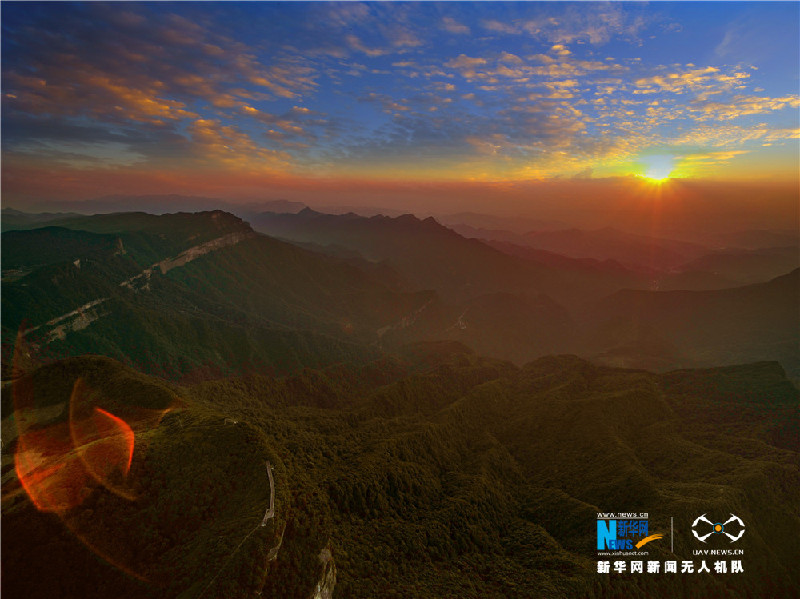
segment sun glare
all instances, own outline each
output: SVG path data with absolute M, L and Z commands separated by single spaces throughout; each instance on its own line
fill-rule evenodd
M 674 157 L 667 155 L 659 155 L 655 156 L 649 156 L 642 159 L 646 167 L 642 176 L 644 178 L 654 182 L 663 182 L 668 180 L 674 168 Z
M 641 177 L 650 182 L 657 183 L 662 183 L 670 179 L 668 175 L 664 176 L 660 176 L 656 173 L 653 174 L 648 174 L 640 175 Z

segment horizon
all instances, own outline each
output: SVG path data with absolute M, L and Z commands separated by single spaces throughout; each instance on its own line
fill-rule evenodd
M 3 3 L 3 205 L 34 212 L 121 196 L 177 195 L 216 198 L 233 205 L 280 200 L 299 202 L 318 210 L 341 206 L 423 214 L 470 212 L 508 217 L 569 220 L 577 226 L 598 228 L 619 219 L 620 228 L 637 229 L 657 211 L 666 230 L 698 231 L 709 224 L 732 230 L 748 223 L 767 229 L 798 220 L 798 56 L 800 18 L 793 3 L 679 3 L 635 4 L 505 3 L 387 4 L 381 3 L 290 3 L 127 4 L 124 12 L 102 4 Z
M 135 195 L 122 194 L 81 200 L 48 201 L 32 204 L 4 201 L 3 207 L 30 213 L 74 212 L 86 215 L 137 211 L 157 214 L 179 212 L 193 212 L 219 209 L 243 216 L 265 211 L 292 212 L 307 207 L 319 212 L 337 214 L 353 212 L 362 216 L 412 214 L 420 218 L 455 219 L 466 214 L 476 217 L 477 223 L 462 222 L 483 229 L 536 230 L 580 229 L 591 230 L 609 228 L 656 237 L 702 239 L 706 234 L 753 230 L 795 230 L 800 236 L 800 207 L 795 186 L 788 184 L 735 183 L 676 179 L 657 186 L 628 176 L 607 179 L 555 180 L 500 187 L 506 201 L 502 205 L 481 202 L 489 193 L 499 193 L 494 185 L 452 186 L 459 201 L 433 204 L 428 200 L 437 191 L 417 184 L 395 188 L 392 193 L 350 189 L 331 190 L 326 198 L 286 193 L 260 199 L 234 200 L 215 196 L 158 193 Z M 409 199 L 409 187 L 428 192 Z M 771 204 L 769 210 L 763 210 L 765 201 Z

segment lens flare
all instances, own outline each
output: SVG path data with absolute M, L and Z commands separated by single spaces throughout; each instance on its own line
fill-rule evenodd
M 20 430 L 15 455 L 15 467 L 19 481 L 34 504 L 40 511 L 63 512 L 79 506 L 92 479 L 112 492 L 128 499 L 134 499 L 134 494 L 115 479 L 114 474 L 117 470 L 123 478 L 128 474 L 132 462 L 134 447 L 134 432 L 124 420 L 97 406 L 92 406 L 86 418 L 78 415 L 87 408 L 80 403 L 87 397 L 87 387 L 81 378 L 75 382 L 70 400 L 70 416 L 68 424 L 60 423 L 36 430 Z
M 19 438 L 17 449 L 14 455 L 16 472 L 18 480 L 37 510 L 45 512 L 63 512 L 80 503 L 80 497 L 70 485 L 64 483 L 69 480 L 76 480 L 74 460 L 65 460 L 43 454 L 41 449 L 47 445 L 53 445 L 54 437 L 47 430 L 41 434 L 31 433 L 24 438 Z M 63 449 L 57 448 L 56 455 L 61 457 Z M 68 445 L 62 447 L 68 449 Z M 77 474 L 80 475 L 80 467 Z M 36 451 L 32 447 L 40 450 Z
M 109 396 L 82 378 L 71 381 L 72 387 L 60 403 L 49 396 L 46 402 L 34 387 L 35 375 L 29 374 L 36 368 L 35 351 L 19 332 L 14 346 L 11 394 L 14 410 L 13 418 L 17 431 L 14 452 L 14 470 L 19 484 L 3 484 L 3 501 L 24 493 L 38 511 L 55 514 L 75 537 L 105 561 L 133 577 L 143 581 L 148 580 L 141 572 L 141 568 L 133 566 L 130 542 L 137 540 L 125 534 L 126 542 L 121 544 L 119 535 L 114 533 L 115 512 L 134 508 L 130 501 L 138 499 L 133 490 L 132 470 L 136 444 L 135 430 L 144 432 L 158 426 L 165 414 L 175 407 L 175 403 L 163 409 L 142 408 L 127 403 L 125 397 Z M 109 513 L 94 508 L 91 520 L 86 519 L 88 499 L 106 491 L 124 500 L 105 501 Z M 118 411 L 113 405 L 124 405 L 124 416 L 114 413 Z
M 75 382 L 70 400 L 70 415 L 69 422 L 71 438 L 75 451 L 85 468 L 86 474 L 112 492 L 128 499 L 135 499 L 133 493 L 117 482 L 113 475 L 115 471 L 119 471 L 123 477 L 128 475 L 132 461 L 135 442 L 135 437 L 132 429 L 124 420 L 95 405 L 98 398 L 80 377 Z

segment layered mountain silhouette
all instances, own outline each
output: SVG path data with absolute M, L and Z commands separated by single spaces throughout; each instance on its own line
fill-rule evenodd
M 742 231 L 709 236 L 703 243 L 679 241 L 652 235 L 633 234 L 608 227 L 596 230 L 564 229 L 543 229 L 525 233 L 494 229 L 478 228 L 463 224 L 454 224 L 452 228 L 466 237 L 481 239 L 501 251 L 545 264 L 558 263 L 566 268 L 584 266 L 619 265 L 629 271 L 629 287 L 640 288 L 645 280 L 661 289 L 682 289 L 697 290 L 716 289 L 766 281 L 800 266 L 800 234 L 796 231 Z M 571 258 L 578 260 L 570 264 L 567 260 Z
M 654 356 L 642 344 L 665 344 L 669 346 L 677 363 L 692 365 L 732 364 L 764 359 L 777 360 L 795 376 L 800 372 L 800 347 L 797 341 L 797 332 L 800 328 L 800 268 L 765 283 L 713 291 L 668 291 L 656 292 L 625 290 L 614 294 L 595 305 L 595 319 L 603 322 L 589 345 L 603 347 L 605 357 L 617 364 L 642 364 L 636 361 L 642 356 Z M 665 352 L 661 357 L 670 359 Z
M 443 338 L 459 340 L 488 354 L 521 362 L 555 351 L 569 351 L 621 365 L 658 369 L 729 364 L 760 359 L 778 360 L 796 377 L 800 372 L 800 360 L 796 343 L 798 292 L 795 274 L 756 286 L 739 288 L 736 280 L 745 270 L 720 274 L 700 270 L 703 258 L 695 266 L 679 272 L 641 271 L 643 258 L 660 267 L 684 264 L 690 256 L 707 256 L 708 249 L 700 245 L 623 233 L 609 228 L 587 233 L 577 230 L 530 234 L 531 239 L 574 256 L 507 243 L 468 240 L 430 219 L 422 221 L 410 215 L 397 218 L 321 214 L 308 209 L 296 214 L 263 214 L 254 221 L 257 228 L 288 239 L 347 248 L 371 260 L 386 262 L 415 288 L 434 287 L 449 306 L 418 316 L 402 335 L 403 340 Z M 536 302 L 552 304 L 555 313 L 521 308 Z M 626 266 L 610 256 L 636 256 L 637 265 Z M 605 259 L 589 258 L 594 252 Z
M 636 270 L 654 271 L 677 267 L 689 260 L 705 254 L 709 248 L 699 244 L 679 241 L 653 236 L 629 233 L 609 227 L 595 230 L 571 229 L 550 229 L 530 231 L 524 234 L 504 230 L 477 228 L 466 225 L 458 225 L 453 228 L 468 237 L 478 238 L 546 251 L 574 258 L 588 258 L 602 261 L 613 260 Z
M 146 370 L 176 377 L 201 369 L 222 369 L 258 365 L 284 370 L 354 359 L 366 360 L 414 341 L 459 340 L 480 353 L 521 363 L 552 353 L 569 352 L 615 365 L 659 370 L 776 359 L 794 376 L 800 375 L 800 361 L 793 331 L 797 331 L 797 272 L 757 285 L 723 287 L 724 277 L 689 271 L 658 279 L 609 259 L 573 258 L 545 250 L 465 238 L 430 218 L 328 215 L 305 209 L 296 214 L 265 213 L 256 217 L 256 226 L 273 236 L 260 234 L 239 218 L 221 211 L 159 215 L 132 213 L 73 217 L 36 229 L 3 233 L 3 325 L 5 354 L 9 356 L 18 332 L 44 354 L 55 357 L 93 352 L 109 355 Z M 694 274 L 698 279 L 688 289 L 669 291 Z
M 345 247 L 358 251 L 364 259 L 373 262 L 386 261 L 400 273 L 408 283 L 419 289 L 431 289 L 454 301 L 473 298 L 484 293 L 502 291 L 545 291 L 559 286 L 558 274 L 542 266 L 511 258 L 479 241 L 468 239 L 441 225 L 432 217 L 421 220 L 410 214 L 397 217 L 376 216 L 368 218 L 354 214 L 332 215 L 305 209 L 296 214 L 264 213 L 253 218 L 252 223 L 255 229 L 273 236 L 295 241 Z
M 683 269 L 710 272 L 744 284 L 761 282 L 781 275 L 800 267 L 800 248 L 797 244 L 787 246 L 752 249 L 732 249 L 720 250 L 700 257 L 682 266 Z

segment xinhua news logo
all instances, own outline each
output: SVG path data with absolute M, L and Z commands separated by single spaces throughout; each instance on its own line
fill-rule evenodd
M 638 550 L 650 542 L 662 538 L 662 534 L 649 534 L 649 523 L 648 514 L 598 514 L 597 525 L 597 550 L 617 552 Z

